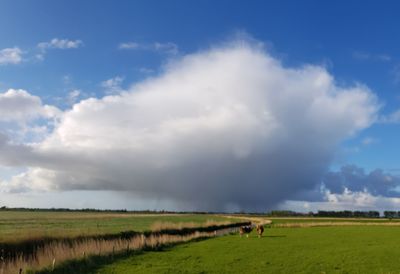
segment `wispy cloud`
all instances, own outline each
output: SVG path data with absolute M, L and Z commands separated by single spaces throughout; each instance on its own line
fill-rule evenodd
M 153 71 L 155 70 L 150 68 L 144 67 L 142 67 L 137 70 L 141 73 L 147 74 L 155 72 Z
M 101 83 L 101 87 L 103 87 L 104 88 L 106 93 L 109 94 L 116 94 L 120 92 L 122 90 L 121 85 L 124 80 L 124 78 L 120 76 L 116 76 L 116 77 L 111 78 L 102 82 Z
M 81 94 L 81 91 L 77 89 L 75 89 L 73 90 L 68 93 L 67 100 L 70 105 L 73 105 L 78 99 Z
M 23 59 L 22 57 L 23 51 L 17 47 L 12 47 L 14 48 L 7 48 L 0 50 L 0 65 L 17 64 L 21 63 Z
M 43 50 L 50 49 L 73 49 L 81 47 L 83 44 L 84 43 L 80 40 L 75 40 L 61 39 L 55 38 L 47 42 L 42 42 L 37 45 L 37 47 Z
M 158 42 L 148 43 L 128 42 L 124 42 L 126 43 L 121 43 L 118 47 L 119 49 L 126 50 L 143 50 L 159 52 L 174 55 L 178 54 L 179 50 L 178 46 L 174 43 L 170 42 L 162 43 Z
M 37 48 L 39 49 L 39 53 L 36 54 L 35 57 L 38 60 L 43 60 L 46 52 L 51 49 L 57 49 L 61 50 L 72 49 L 76 49 L 84 45 L 82 40 L 73 40 L 65 39 L 53 38 L 53 39 L 47 42 L 41 42 L 37 44 Z
M 382 123 L 395 124 L 400 123 L 400 109 L 397 110 L 387 115 L 381 116 L 380 118 L 380 122 Z
M 383 61 L 390 61 L 392 60 L 391 56 L 384 54 L 380 54 L 382 55 L 378 55 L 376 56 L 378 60 Z
M 379 142 L 379 140 L 373 137 L 367 136 L 369 137 L 366 137 L 361 141 L 362 145 L 367 146 L 374 144 Z
M 136 49 L 140 48 L 140 44 L 135 42 L 129 42 L 125 43 L 121 43 L 118 48 L 121 49 Z
M 177 54 L 178 52 L 178 46 L 175 44 L 170 42 L 166 43 L 159 43 L 157 42 L 153 44 L 153 46 L 156 51 L 160 51 L 165 52 L 171 54 Z
M 400 65 L 398 64 L 394 66 L 391 72 L 391 73 L 393 76 L 393 80 L 395 84 L 399 84 L 400 82 Z
M 392 60 L 392 58 L 390 55 L 386 54 L 375 54 L 367 52 L 361 51 L 354 51 L 352 55 L 354 59 L 368 61 L 369 61 L 388 62 Z

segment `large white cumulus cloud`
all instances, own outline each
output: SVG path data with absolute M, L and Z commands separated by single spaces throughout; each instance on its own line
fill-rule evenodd
M 35 146 L 19 148 L 25 154 L 25 164 L 31 167 L 27 172 L 13 179 L 20 189 L 22 184 L 32 188 L 110 190 L 130 191 L 151 198 L 167 198 L 183 204 L 195 204 L 197 208 L 218 210 L 233 206 L 243 209 L 263 209 L 315 187 L 328 168 L 339 143 L 367 127 L 374 121 L 379 107 L 375 97 L 366 86 L 357 84 L 350 87 L 337 86 L 333 77 L 322 67 L 308 65 L 296 68 L 285 67 L 277 60 L 261 49 L 244 44 L 216 48 L 184 57 L 169 64 L 161 75 L 132 86 L 130 90 L 117 95 L 81 101 L 70 110 L 64 113 L 60 123 L 46 140 Z M 0 156 L 0 162 L 6 160 Z

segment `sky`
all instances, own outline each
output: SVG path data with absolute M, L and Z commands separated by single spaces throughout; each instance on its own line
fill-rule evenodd
M 400 129 L 400 44 L 396 27 L 400 22 L 396 12 L 400 6 L 396 1 L 348 1 L 344 2 L 308 1 L 61 1 L 40 0 L 35 1 L 6 0 L 0 2 L 0 205 L 15 207 L 48 207 L 175 210 L 252 211 L 287 209 L 298 211 L 323 210 L 397 210 L 400 205 L 400 166 L 398 162 Z

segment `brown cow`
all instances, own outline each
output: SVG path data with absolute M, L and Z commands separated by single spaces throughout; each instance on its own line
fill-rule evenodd
M 253 229 L 253 226 L 249 225 L 250 226 L 241 226 L 239 229 L 240 237 L 244 236 L 242 235 L 246 233 L 246 236 L 249 237 L 249 232 L 250 234 Z
M 257 233 L 258 233 L 258 237 L 261 238 L 264 231 L 264 229 L 263 225 L 258 224 L 256 227 Z

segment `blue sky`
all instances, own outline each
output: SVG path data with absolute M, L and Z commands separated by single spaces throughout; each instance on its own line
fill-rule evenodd
M 376 97 L 381 108 L 377 114 L 379 120 L 388 120 L 391 114 L 400 108 L 400 41 L 396 31 L 400 21 L 397 15 L 400 5 L 395 1 L 387 1 L 383 4 L 376 1 L 249 1 L 23 1 L 5 1 L 0 2 L 0 50 L 19 48 L 21 60 L 2 64 L 0 59 L 0 93 L 13 89 L 22 89 L 42 100 L 43 104 L 51 105 L 67 112 L 73 104 L 91 97 L 98 98 L 130 89 L 131 84 L 164 74 L 166 64 L 190 54 L 201 52 L 235 39 L 242 34 L 252 41 L 263 43 L 266 52 L 283 63 L 283 67 L 300 68 L 307 64 L 323 67 L 333 76 L 338 87 L 354 86 L 359 83 L 368 87 Z M 398 142 L 400 135 L 399 119 L 389 122 L 378 121 L 349 137 L 343 138 L 339 143 L 328 168 L 335 171 L 344 165 L 354 164 L 369 172 L 379 168 L 394 175 L 400 174 L 400 168 L 397 156 L 400 152 Z M 4 180 L 27 167 L 23 165 L 2 171 Z M 32 141 L 30 136 L 25 136 L 24 142 Z M 76 44 L 68 46 L 61 44 L 69 42 Z

